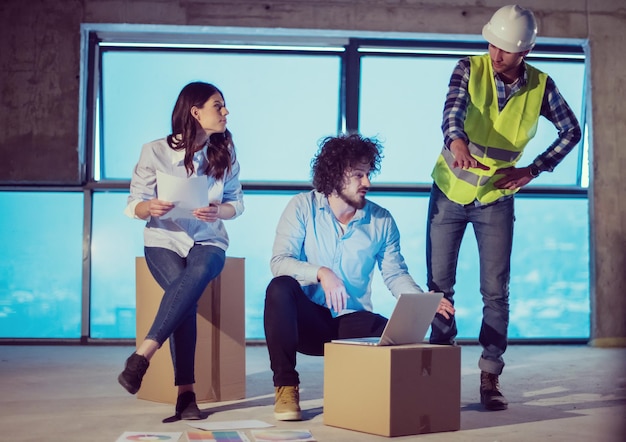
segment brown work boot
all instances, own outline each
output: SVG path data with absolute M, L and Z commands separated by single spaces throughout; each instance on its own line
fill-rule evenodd
M 283 421 L 288 421 L 301 420 L 301 409 L 299 405 L 299 386 L 280 386 L 275 388 L 275 404 L 274 413 L 275 419 Z
M 480 390 L 481 404 L 488 410 L 504 410 L 508 408 L 508 403 L 500 390 L 498 375 L 482 371 L 481 372 L 480 380 L 481 380 Z

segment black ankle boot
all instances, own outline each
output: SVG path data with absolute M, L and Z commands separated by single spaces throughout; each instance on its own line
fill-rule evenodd
M 177 399 L 176 408 L 176 416 L 181 419 L 188 420 L 197 420 L 202 419 L 202 415 L 196 403 L 196 397 L 194 392 L 190 391 L 187 391 L 180 394 Z
M 146 372 L 149 365 L 149 361 L 144 356 L 134 353 L 126 360 L 125 369 L 118 377 L 118 382 L 130 393 L 135 395 L 141 386 L 142 379 Z

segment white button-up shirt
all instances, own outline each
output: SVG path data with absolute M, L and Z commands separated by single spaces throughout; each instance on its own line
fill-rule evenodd
M 222 220 L 209 223 L 193 218 L 169 218 L 149 217 L 144 230 L 144 245 L 148 247 L 161 247 L 170 249 L 185 258 L 194 244 L 213 245 L 227 251 L 229 239 Z M 127 206 L 124 213 L 131 218 L 136 218 L 135 208 L 140 202 L 150 200 L 157 197 L 157 188 L 156 171 L 185 179 L 188 175 L 184 165 L 184 150 L 177 151 L 170 148 L 165 138 L 143 145 L 139 160 L 133 172 Z M 240 166 L 235 158 L 230 172 L 221 180 L 216 180 L 212 177 L 208 177 L 209 202 L 228 203 L 235 208 L 235 217 L 239 216 L 244 210 L 242 186 L 239 181 Z M 191 177 L 198 177 L 198 171 L 204 171 L 208 161 L 205 148 L 195 153 L 193 161 L 195 170 Z
M 371 296 L 371 285 L 374 269 L 378 265 L 385 284 L 396 298 L 402 293 L 423 292 L 411 277 L 400 249 L 400 235 L 393 217 L 387 210 L 368 200 L 364 208 L 358 210 L 343 232 L 324 195 L 316 191 L 295 195 L 287 205 L 278 223 L 270 266 L 274 276 L 288 275 L 293 277 L 299 282 L 307 296 L 318 305 L 326 305 L 324 292 L 317 279 L 317 273 L 321 266 L 329 268 L 344 282 L 348 296 L 347 308 L 338 314 L 362 310 L 373 311 Z

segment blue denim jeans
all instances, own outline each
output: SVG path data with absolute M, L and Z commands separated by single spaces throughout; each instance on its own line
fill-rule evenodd
M 186 385 L 195 383 L 194 370 L 197 331 L 196 324 L 197 303 L 209 282 L 220 274 L 225 262 L 225 251 L 217 247 L 195 244 L 185 259 L 169 249 L 155 247 L 145 247 L 144 251 L 147 264 L 154 278 L 165 291 L 155 318 L 146 338 L 158 342 L 160 347 L 169 337 L 175 377 L 175 385 Z
M 507 347 L 507 333 L 509 321 L 509 298 L 510 262 L 513 236 L 514 214 L 514 201 L 512 197 L 488 205 L 478 206 L 473 204 L 461 205 L 450 201 L 438 187 L 433 184 L 429 203 L 427 233 L 427 284 L 430 290 L 443 292 L 446 298 L 454 302 L 456 275 L 459 251 L 468 222 L 472 224 L 478 247 L 480 274 L 480 290 L 483 302 L 483 315 L 479 341 L 483 348 L 479 364 L 480 370 L 500 375 L 504 366 L 503 354 Z M 454 317 L 447 321 L 441 314 L 436 314 L 432 324 L 430 342 L 437 344 L 454 344 L 457 333 L 457 327 Z
M 267 287 L 264 312 L 264 324 L 267 345 L 273 377 L 274 386 L 294 386 L 300 384 L 299 374 L 296 370 L 296 358 L 297 352 L 310 355 L 323 355 L 325 343 L 333 339 L 372 336 L 380 336 L 387 322 L 383 316 L 367 311 L 358 311 L 333 318 L 329 309 L 313 302 L 308 298 L 297 281 L 289 276 L 280 276 L 273 279 Z

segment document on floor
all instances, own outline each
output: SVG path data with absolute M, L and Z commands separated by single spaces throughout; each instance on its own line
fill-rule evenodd
M 280 441 L 303 442 L 316 441 L 309 430 L 304 429 L 294 430 L 268 429 L 259 429 L 255 430 L 252 430 L 251 433 L 255 442 L 273 442 Z
M 222 431 L 190 430 L 185 433 L 187 442 L 250 442 L 250 440 L 243 431 L 230 430 Z
M 206 175 L 181 178 L 158 171 L 156 173 L 158 199 L 174 203 L 175 207 L 169 212 L 160 218 L 194 218 L 192 211 L 201 207 L 209 206 L 208 181 Z
M 183 432 L 143 432 L 125 431 L 115 442 L 124 442 L 131 441 L 135 442 L 140 441 L 163 441 L 178 442 Z
M 273 427 L 274 425 L 258 420 L 241 420 L 239 421 L 196 422 L 187 422 L 188 425 L 198 429 L 214 431 L 219 430 L 230 430 Z

